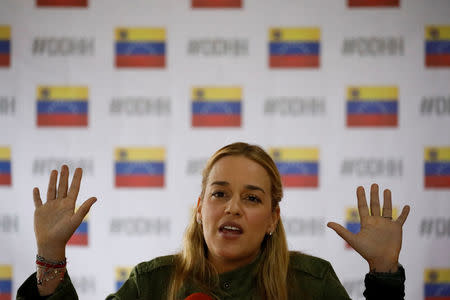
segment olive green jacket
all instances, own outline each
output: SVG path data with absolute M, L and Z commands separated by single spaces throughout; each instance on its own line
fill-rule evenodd
M 330 263 L 322 259 L 292 251 L 290 257 L 288 283 L 289 299 L 301 299 L 310 300 L 331 299 L 344 300 L 351 299 L 337 277 Z M 112 300 L 149 299 L 167 299 L 167 292 L 174 266 L 174 256 L 165 256 L 141 263 L 134 267 L 128 279 L 116 293 L 110 295 L 105 299 Z M 258 299 L 256 288 L 256 270 L 259 262 L 259 258 L 248 265 L 219 275 L 220 286 L 213 293 L 223 299 Z M 403 295 L 404 287 L 404 273 L 402 268 L 402 274 L 374 276 L 366 275 L 366 298 L 371 300 L 380 299 L 404 299 L 396 295 Z M 52 295 L 44 299 L 52 300 L 71 299 L 79 299 L 68 275 L 66 274 L 65 278 Z M 20 287 L 17 294 L 17 299 L 23 300 L 32 299 L 40 299 L 37 291 L 35 274 L 32 274 Z M 193 284 L 187 283 L 179 294 L 179 298 L 183 299 L 192 294 L 201 291 Z

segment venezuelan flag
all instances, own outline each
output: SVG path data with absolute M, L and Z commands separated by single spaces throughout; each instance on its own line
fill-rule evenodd
M 11 300 L 12 298 L 12 267 L 9 265 L 0 265 L 0 300 Z
M 238 87 L 194 87 L 191 94 L 192 102 L 192 127 L 237 127 L 241 126 L 241 110 L 242 88 Z
M 191 4 L 192 8 L 241 8 L 242 6 L 242 0 L 192 0 Z
M 399 7 L 400 3 L 400 0 L 348 0 L 348 6 L 351 7 Z
M 50 126 L 71 126 L 86 127 L 88 124 L 88 87 L 80 86 L 39 86 L 37 89 L 37 124 L 39 127 Z
M 359 232 L 360 230 L 360 219 L 358 209 L 355 207 L 348 207 L 346 210 L 345 225 L 346 229 L 355 234 Z
M 269 31 L 269 55 L 269 64 L 270 68 L 302 68 L 306 67 L 317 68 L 320 66 L 320 28 L 316 27 L 301 27 L 297 28 L 271 28 Z
M 37 0 L 37 6 L 40 7 L 87 7 L 88 5 L 88 0 Z
M 425 188 L 450 188 L 450 147 L 429 147 L 425 149 Z
M 115 152 L 115 183 L 116 187 L 164 187 L 165 159 L 165 148 L 117 148 Z
M 10 65 L 10 61 L 11 43 L 10 38 L 11 40 L 11 33 L 10 26 L 0 26 L 0 67 L 9 67 Z
M 8 147 L 0 147 L 0 185 L 11 185 L 11 155 L 10 148 Z
M 425 27 L 425 67 L 450 67 L 450 25 L 431 25 Z
M 398 124 L 398 88 L 395 86 L 361 86 L 359 87 L 349 87 L 347 91 L 347 127 L 396 127 Z
M 88 216 L 86 216 L 83 220 L 82 222 L 71 237 L 68 242 L 68 245 L 83 246 L 87 246 L 88 244 Z
M 132 267 L 116 267 L 115 271 L 116 285 L 116 290 L 119 290 L 120 288 L 128 278 L 132 270 Z
M 354 234 L 358 233 L 360 230 L 360 221 L 358 209 L 354 207 L 348 207 L 347 209 L 346 207 L 345 227 L 349 231 Z M 347 249 L 348 248 L 353 248 L 347 243 L 345 243 Z
M 115 31 L 115 41 L 116 63 L 116 67 L 142 67 L 146 68 L 150 67 L 157 68 L 165 68 L 165 45 L 166 33 L 164 28 L 117 28 Z
M 286 187 L 318 187 L 319 161 L 319 148 L 269 148 L 269 153 L 273 158 L 280 173 L 283 184 Z
M 424 296 L 425 300 L 450 300 L 450 269 L 425 269 L 424 274 Z

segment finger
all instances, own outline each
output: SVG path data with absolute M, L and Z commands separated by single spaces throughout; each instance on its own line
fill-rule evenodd
M 358 209 L 361 220 L 369 215 L 365 193 L 364 187 L 360 186 L 357 189 L 357 193 Z
M 55 199 L 56 197 L 56 184 L 57 180 L 58 172 L 57 170 L 52 170 L 50 176 L 47 193 L 47 201 L 50 201 Z
M 67 196 L 68 178 L 69 174 L 69 170 L 67 165 L 63 165 L 61 168 L 60 174 L 59 185 L 58 183 L 57 198 L 60 199 L 64 198 Z
M 74 200 L 77 198 L 80 186 L 80 184 L 82 176 L 82 170 L 81 168 L 77 168 L 74 173 L 70 188 L 69 187 L 68 197 Z
M 35 206 L 35 208 L 40 208 L 38 207 L 42 206 L 42 201 L 40 197 L 39 189 L 36 186 L 33 190 L 33 198 Z
M 410 211 L 410 207 L 411 206 L 407 205 L 403 207 L 401 215 L 397 218 L 396 222 L 401 223 L 399 224 L 403 226 L 407 218 Z
M 384 217 L 388 217 L 392 218 L 392 207 L 391 192 L 389 189 L 385 189 L 384 192 L 383 198 L 384 196 L 383 205 L 383 209 L 382 216 Z
M 91 207 L 97 200 L 95 197 L 92 197 L 87 200 L 80 206 L 76 212 L 73 217 L 77 227 L 79 226 L 89 211 Z
M 353 246 L 354 238 L 355 235 L 345 228 L 339 224 L 334 222 L 329 222 L 327 225 L 328 227 L 332 229 L 343 239 L 349 244 L 352 246 Z
M 376 184 L 372 184 L 371 186 L 370 197 L 370 201 L 371 215 L 374 216 L 380 216 L 381 214 L 380 210 L 379 195 L 378 185 Z

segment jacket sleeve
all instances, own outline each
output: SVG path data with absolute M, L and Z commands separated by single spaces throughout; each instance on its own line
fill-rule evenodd
M 29 277 L 25 281 L 18 289 L 16 299 L 19 300 L 44 299 L 49 300 L 69 300 L 78 299 L 78 296 L 74 287 L 67 272 L 66 272 L 63 280 L 58 286 L 53 294 L 49 296 L 45 297 L 40 297 L 37 286 L 36 273 L 34 273 Z
M 365 288 L 364 295 L 367 300 L 385 299 L 388 300 L 403 300 L 405 295 L 405 284 L 404 286 L 405 278 L 405 272 L 403 267 L 400 264 L 396 273 L 368 273 L 365 277 Z
M 78 296 L 67 272 L 62 282 L 59 284 L 54 293 L 48 296 L 40 296 L 38 290 L 37 286 L 36 273 L 34 273 L 26 279 L 26 281 L 19 287 L 16 298 L 18 300 L 66 300 L 71 300 L 78 299 Z M 134 269 L 127 280 L 117 292 L 109 295 L 106 299 L 109 300 L 138 299 L 138 290 L 136 280 L 136 274 Z

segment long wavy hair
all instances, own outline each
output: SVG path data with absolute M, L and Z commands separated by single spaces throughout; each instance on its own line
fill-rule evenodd
M 203 233 L 202 225 L 198 224 L 196 218 L 196 210 L 194 209 L 184 236 L 183 247 L 180 253 L 175 256 L 175 268 L 168 292 L 168 299 L 176 299 L 177 295 L 187 280 L 191 281 L 196 287 L 218 300 L 218 296 L 212 291 L 218 288 L 219 276 L 215 268 L 207 259 L 207 248 Z M 275 230 L 271 236 L 266 235 L 261 244 L 261 257 L 257 272 L 256 295 L 257 299 L 268 299 L 287 300 L 287 278 L 289 259 L 289 255 L 284 227 L 280 218 Z M 283 195 L 281 179 L 277 168 L 271 157 L 260 146 L 239 142 L 225 146 L 214 153 L 207 163 L 203 171 L 202 184 L 200 199 L 203 199 L 209 174 L 215 163 L 222 158 L 228 156 L 243 156 L 261 165 L 268 173 L 271 183 L 271 202 L 273 211 L 278 207 Z

